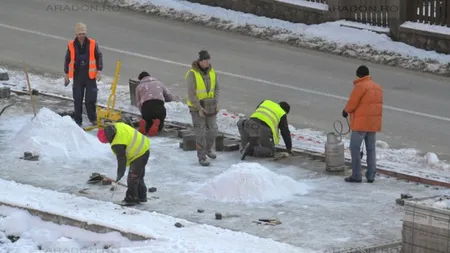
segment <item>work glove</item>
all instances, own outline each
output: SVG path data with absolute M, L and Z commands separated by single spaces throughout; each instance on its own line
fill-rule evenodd
M 346 118 L 348 117 L 348 113 L 344 110 L 342 111 L 342 115 L 345 119 Z
M 206 110 L 202 107 L 199 111 L 199 113 L 200 117 L 205 117 L 206 115 Z
M 102 79 L 102 72 L 100 71 L 98 71 L 96 80 L 99 81 L 103 80 Z
M 124 175 L 123 174 L 119 175 L 121 174 L 117 175 L 116 182 L 119 182 L 121 180 Z
M 71 82 L 70 81 L 68 74 L 67 73 L 64 77 L 64 86 L 69 86 L 67 85 Z

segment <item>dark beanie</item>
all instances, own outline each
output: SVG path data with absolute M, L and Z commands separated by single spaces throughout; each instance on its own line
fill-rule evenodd
M 199 57 L 199 59 L 200 61 L 205 60 L 209 60 L 210 58 L 210 54 L 207 52 L 209 51 L 203 50 L 198 53 Z
M 284 102 L 280 102 L 279 104 L 282 109 L 288 114 L 290 111 L 290 105 L 286 102 L 282 101 Z
M 138 77 L 138 80 L 142 80 L 144 78 L 148 76 L 150 76 L 148 72 L 144 71 L 140 73 Z
M 369 70 L 367 66 L 363 65 L 359 66 L 356 72 L 356 75 L 360 78 L 364 77 L 369 75 Z

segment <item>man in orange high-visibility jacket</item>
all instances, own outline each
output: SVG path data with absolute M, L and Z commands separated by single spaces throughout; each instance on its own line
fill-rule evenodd
M 73 82 L 72 89 L 73 89 L 74 109 L 74 119 L 77 124 L 81 126 L 82 124 L 82 111 L 83 99 L 85 99 L 85 105 L 88 118 L 93 125 L 97 124 L 96 106 L 97 98 L 97 81 L 101 81 L 101 72 L 103 68 L 103 57 L 96 41 L 86 36 L 87 29 L 85 24 L 81 23 L 77 23 L 75 27 L 76 39 L 69 41 L 66 53 L 64 66 L 65 78 L 65 85 L 67 86 L 72 78 Z

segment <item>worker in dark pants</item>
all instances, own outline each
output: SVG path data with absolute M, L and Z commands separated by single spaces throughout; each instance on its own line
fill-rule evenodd
M 290 107 L 288 103 L 284 102 L 277 103 L 270 100 L 265 100 L 259 104 L 254 113 L 251 114 L 249 119 L 242 119 L 237 122 L 237 126 L 240 133 L 243 157 L 247 156 L 260 157 L 271 157 L 275 156 L 276 146 L 279 142 L 279 133 L 280 131 L 289 154 L 293 154 L 292 149 L 292 140 L 287 119 L 287 115 L 290 111 Z
M 86 36 L 87 29 L 85 24 L 81 23 L 77 23 L 75 27 L 76 38 L 68 43 L 68 47 L 65 58 L 64 70 L 65 74 L 65 85 L 67 86 L 72 78 L 73 79 L 72 90 L 73 88 L 74 110 L 74 120 L 80 127 L 82 124 L 83 101 L 84 99 L 87 114 L 91 124 L 96 125 L 97 123 L 96 107 L 98 90 L 96 82 L 101 80 L 101 72 L 103 68 L 103 60 L 101 52 L 96 41 Z
M 127 182 L 128 187 L 125 198 L 122 202 L 122 204 L 129 206 L 141 203 L 142 202 L 147 202 L 147 188 L 144 181 L 145 173 L 145 168 L 150 156 L 150 140 L 145 136 L 129 125 L 123 122 L 117 122 L 107 126 L 103 129 L 99 129 L 97 136 L 100 142 L 105 143 L 110 143 L 112 151 L 116 156 L 118 165 L 117 168 L 117 175 L 116 182 L 120 181 L 124 174 L 127 166 L 129 166 L 129 170 Z

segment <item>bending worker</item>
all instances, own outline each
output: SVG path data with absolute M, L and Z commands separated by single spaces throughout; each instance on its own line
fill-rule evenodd
M 166 117 L 166 113 L 165 102 L 170 102 L 176 99 L 163 83 L 150 75 L 149 73 L 144 71 L 139 74 L 138 79 L 140 82 L 136 89 L 136 107 L 140 110 L 142 118 L 139 122 L 139 132 L 152 136 L 156 136 L 163 128 Z
M 103 129 L 99 129 L 97 136 L 100 142 L 105 143 L 110 143 L 112 151 L 117 156 L 117 183 L 123 177 L 126 169 L 129 165 L 129 170 L 127 182 L 128 187 L 125 198 L 122 202 L 125 205 L 131 205 L 138 204 L 141 202 L 147 202 L 147 188 L 144 181 L 145 171 L 145 167 L 149 159 L 150 153 L 150 140 L 135 129 L 124 122 L 117 122 L 107 126 Z
M 98 90 L 96 81 L 101 81 L 101 72 L 103 68 L 103 57 L 96 41 L 86 36 L 87 29 L 85 24 L 81 23 L 77 23 L 75 27 L 76 39 L 69 41 L 66 53 L 64 66 L 65 78 L 65 85 L 67 86 L 72 78 L 73 80 L 73 85 L 72 85 L 74 104 L 74 120 L 80 127 L 82 124 L 82 115 L 83 99 L 85 99 L 85 105 L 88 117 L 92 125 L 96 125 L 97 123 L 96 107 Z
M 192 122 L 196 138 L 196 142 L 197 154 L 199 162 L 202 166 L 208 166 L 211 164 L 207 161 L 207 157 L 214 159 L 216 158 L 216 154 L 212 151 L 214 145 L 218 127 L 216 118 L 218 110 L 219 92 L 219 87 L 215 71 L 210 64 L 210 54 L 205 50 L 200 51 L 198 60 L 194 61 L 190 70 L 186 73 L 185 77 L 188 91 L 187 98 L 187 102 L 192 118 Z
M 276 146 L 279 142 L 279 129 L 280 131 L 286 146 L 286 148 L 291 155 L 292 153 L 292 140 L 287 119 L 287 115 L 290 111 L 290 107 L 288 103 L 284 102 L 277 103 L 270 100 L 265 100 L 260 103 L 254 113 L 250 117 L 249 119 L 242 119 L 238 121 L 237 126 L 240 133 L 243 157 L 245 156 L 262 157 L 273 157 L 276 150 Z

